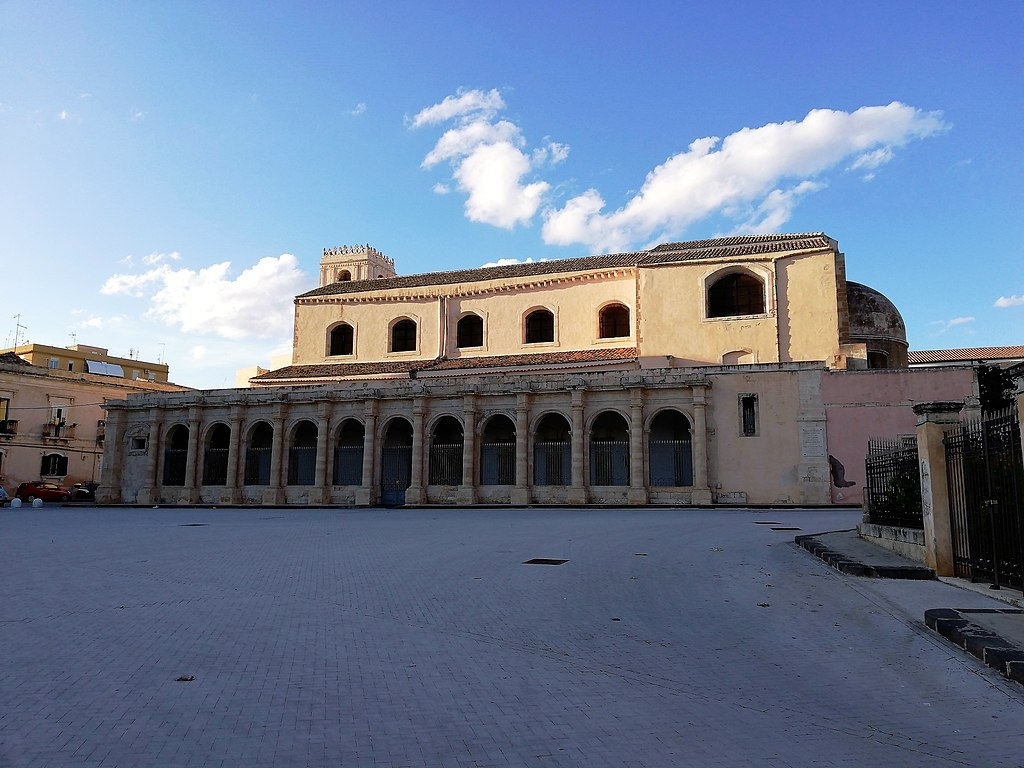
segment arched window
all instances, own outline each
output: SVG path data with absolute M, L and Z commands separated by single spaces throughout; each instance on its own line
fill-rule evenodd
M 338 282 L 345 282 L 351 280 L 351 274 L 349 270 L 341 270 L 338 274 Z
M 346 323 L 342 323 L 334 327 L 330 332 L 329 347 L 329 355 L 333 356 L 348 355 L 353 355 L 353 347 L 354 331 L 352 326 Z
M 407 319 L 401 319 L 392 326 L 391 335 L 391 343 L 390 352 L 396 352 L 416 351 L 417 343 L 417 325 L 413 320 Z
M 274 433 L 272 427 L 269 423 L 260 421 L 254 426 L 250 433 L 245 458 L 244 485 L 270 486 L 270 474 L 272 450 Z
M 456 343 L 458 348 L 477 347 L 483 346 L 483 320 L 479 315 L 473 314 L 467 314 L 458 321 L 457 328 L 457 338 Z
M 163 486 L 185 486 L 189 433 L 189 427 L 180 424 L 172 427 L 168 434 L 164 456 Z
M 629 484 L 629 427 L 623 415 L 613 411 L 605 411 L 596 418 L 591 428 L 590 441 L 590 471 L 591 485 L 600 486 L 624 486 Z
M 692 451 L 690 423 L 683 414 L 673 409 L 667 409 L 658 413 L 651 423 L 648 442 L 649 462 L 649 480 L 651 486 L 664 487 L 684 487 L 693 485 Z
M 569 422 L 560 414 L 546 414 L 537 425 L 534 437 L 534 484 L 546 486 L 566 486 L 571 484 L 571 434 Z
M 715 282 L 708 288 L 708 318 L 761 314 L 765 312 L 764 284 L 757 278 L 745 272 L 739 272 L 726 275 Z
M 226 424 L 215 424 L 209 433 L 204 451 L 202 485 L 222 486 L 227 484 L 227 461 L 231 431 Z
M 385 507 L 405 504 L 405 493 L 411 482 L 413 431 L 412 425 L 402 417 L 396 417 L 387 424 L 381 449 L 381 502 Z
M 462 485 L 463 472 L 462 467 L 464 438 L 462 425 L 454 417 L 444 416 L 437 424 L 432 432 L 429 459 L 429 485 Z
M 630 310 L 622 304 L 611 304 L 601 309 L 599 316 L 599 338 L 608 338 L 627 337 L 631 335 L 630 318 Z
M 508 416 L 498 414 L 488 420 L 482 434 L 480 450 L 480 485 L 515 485 L 516 443 L 516 435 L 514 423 Z
M 525 322 L 525 344 L 550 342 L 554 342 L 554 319 L 553 315 L 549 310 L 543 309 L 538 309 L 527 315 Z
M 334 457 L 333 485 L 360 485 L 362 481 L 362 470 L 365 429 L 363 425 L 354 419 L 346 419 L 339 430 Z
M 298 423 L 294 430 L 288 456 L 288 476 L 287 481 L 289 485 L 313 485 L 315 481 L 315 474 L 318 434 L 318 428 L 316 424 L 306 419 Z

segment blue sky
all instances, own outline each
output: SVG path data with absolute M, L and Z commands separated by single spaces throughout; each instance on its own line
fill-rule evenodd
M 885 292 L 903 312 L 912 349 L 1024 344 L 1024 57 L 1024 2 L 898 2 L 537 3 L 61 2 L 2 0 L 0 4 L 0 243 L 6 316 L 0 317 L 3 346 L 13 345 L 19 315 L 22 340 L 58 345 L 80 342 L 169 363 L 173 380 L 195 387 L 232 386 L 236 370 L 290 350 L 293 295 L 315 287 L 322 248 L 366 242 L 395 259 L 399 274 L 473 267 L 503 259 L 557 259 L 737 233 L 823 231 L 840 241 L 850 278 Z

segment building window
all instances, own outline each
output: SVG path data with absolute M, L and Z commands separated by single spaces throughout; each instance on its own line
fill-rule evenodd
M 130 443 L 130 450 L 143 452 L 147 450 L 148 446 L 148 439 L 144 436 L 139 436 L 137 437 L 132 437 Z
M 329 345 L 329 356 L 353 355 L 354 330 L 352 326 L 346 323 L 343 323 L 333 328 L 330 332 Z
M 288 485 L 314 485 L 316 473 L 318 433 L 318 426 L 311 421 L 303 420 L 295 427 L 288 455 L 288 474 L 287 479 Z
M 74 371 L 74 365 L 73 361 L 69 361 L 67 365 L 67 369 L 70 373 Z
M 526 317 L 525 330 L 525 344 L 552 342 L 554 341 L 554 318 L 552 313 L 545 309 L 539 309 L 532 312 Z
M 344 282 L 351 281 L 351 274 L 349 270 L 341 270 L 338 274 L 338 282 Z
M 477 347 L 483 346 L 483 320 L 479 315 L 473 314 L 468 314 L 459 320 L 457 326 L 457 338 L 456 342 L 458 348 Z
M 227 485 L 228 473 L 228 457 L 231 434 L 230 428 L 224 424 L 216 424 L 209 433 L 203 456 L 203 466 L 202 485 L 222 486 Z
M 271 477 L 271 463 L 274 432 L 270 424 L 263 422 L 259 422 L 251 430 L 246 451 L 243 481 L 245 485 L 269 486 Z
M 734 273 L 722 277 L 708 288 L 708 317 L 713 318 L 761 314 L 765 313 L 764 285 L 758 278 L 746 273 Z
M 758 433 L 758 398 L 756 394 L 742 394 L 739 398 L 740 410 L 741 432 L 743 436 L 756 436 Z
M 54 477 L 58 476 L 62 477 L 67 475 L 68 457 L 57 454 L 43 455 L 41 464 L 40 473 L 41 477 Z
M 51 370 L 57 370 L 59 367 L 59 362 L 60 362 L 58 358 L 50 358 L 48 362 L 48 368 Z
M 887 353 L 879 350 L 868 350 L 867 357 L 868 369 L 884 369 L 889 367 L 889 357 Z
M 415 322 L 409 319 L 403 319 L 394 324 L 391 331 L 391 352 L 402 352 L 415 351 L 417 342 L 417 327 Z
M 599 338 L 608 338 L 629 337 L 631 333 L 630 320 L 630 311 L 626 306 L 619 304 L 613 304 L 603 308 L 599 315 Z
M 347 419 L 339 431 L 335 449 L 333 471 L 333 485 L 360 485 L 362 481 L 362 471 L 365 429 L 363 425 L 354 419 Z

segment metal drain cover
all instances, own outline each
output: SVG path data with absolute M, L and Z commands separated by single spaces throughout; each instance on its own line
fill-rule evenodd
M 538 558 L 534 558 L 523 562 L 523 564 L 540 565 L 561 565 L 569 561 L 566 559 Z
M 179 524 L 178 528 L 179 527 L 205 527 L 209 525 L 204 523 L 189 523 L 187 524 Z

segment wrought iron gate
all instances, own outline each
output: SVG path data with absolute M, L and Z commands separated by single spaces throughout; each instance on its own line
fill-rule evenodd
M 1015 407 L 963 424 L 947 433 L 944 442 L 947 465 L 947 478 L 950 503 L 955 575 L 974 581 L 989 582 L 995 587 L 1006 586 L 1024 590 L 1024 467 L 1022 457 L 1019 417 Z
M 387 445 L 382 448 L 381 479 L 381 503 L 385 506 L 404 506 L 406 489 L 411 485 L 412 451 L 412 445 Z

